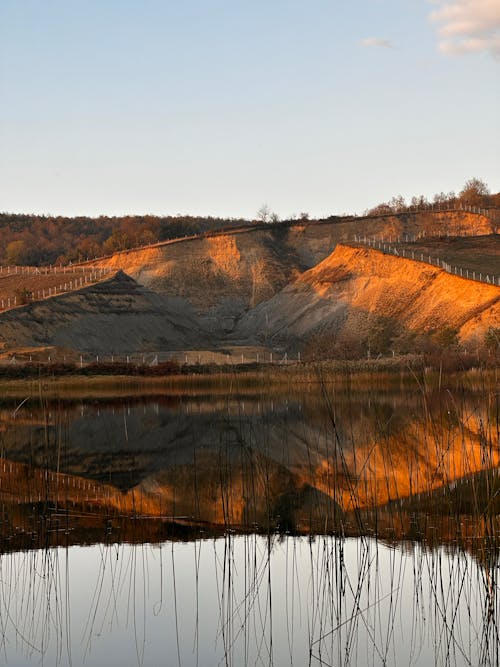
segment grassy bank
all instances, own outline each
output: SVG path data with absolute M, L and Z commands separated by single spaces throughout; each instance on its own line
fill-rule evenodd
M 196 394 L 202 395 L 255 394 L 264 392 L 317 391 L 318 387 L 331 387 L 339 390 L 364 392 L 383 391 L 397 387 L 424 391 L 440 388 L 478 389 L 486 387 L 495 392 L 500 387 L 500 371 L 498 367 L 472 369 L 465 371 L 445 372 L 424 367 L 418 357 L 357 361 L 302 363 L 274 366 L 253 364 L 228 367 L 214 366 L 194 366 L 170 367 L 165 374 L 138 367 L 131 368 L 128 374 L 121 367 L 114 372 L 110 365 L 101 368 L 97 365 L 81 369 L 59 366 L 52 368 L 48 365 L 41 367 L 11 367 L 10 373 L 0 373 L 0 397 L 13 397 L 40 396 L 44 398 L 99 397 L 112 397 Z

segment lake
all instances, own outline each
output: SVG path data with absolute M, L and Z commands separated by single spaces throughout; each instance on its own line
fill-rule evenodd
M 46 399 L 42 390 L 20 399 L 4 398 L 0 404 L 0 499 L 2 504 L 0 574 L 0 616 L 3 662 L 8 665 L 476 665 L 498 665 L 499 476 L 499 391 L 495 377 L 485 376 L 474 381 L 433 382 L 351 383 L 324 382 L 291 387 L 243 388 L 235 381 L 224 394 L 204 390 L 148 395 L 139 388 L 120 398 L 62 395 Z

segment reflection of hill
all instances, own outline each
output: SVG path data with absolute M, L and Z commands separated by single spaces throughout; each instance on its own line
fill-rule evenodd
M 457 401 L 450 392 L 422 397 L 414 393 L 387 393 L 367 400 L 365 395 L 336 393 L 332 406 L 321 392 L 310 392 L 301 396 L 283 395 L 272 398 L 263 395 L 214 401 L 185 397 L 172 402 L 110 403 L 69 405 L 53 403 L 40 407 L 30 401 L 14 414 L 10 409 L 0 412 L 1 443 L 5 456 L 10 459 L 108 483 L 123 490 L 155 483 L 178 470 L 195 468 L 203 460 L 202 471 L 218 467 L 221 460 L 226 461 L 233 477 L 250 457 L 263 458 L 293 474 L 300 482 L 318 488 L 347 509 L 354 504 L 364 507 L 435 488 L 446 482 L 496 464 L 499 458 L 494 433 L 487 432 L 489 417 L 479 399 L 472 394 Z
M 491 482 L 487 491 L 466 494 L 452 489 L 466 489 L 475 472 L 491 469 L 499 464 L 498 442 L 488 429 L 489 417 L 472 393 L 458 401 L 446 393 L 427 396 L 423 405 L 419 396 L 386 394 L 367 402 L 364 397 L 337 395 L 331 408 L 319 394 L 269 399 L 265 397 L 214 403 L 211 411 L 206 401 L 187 400 L 172 404 L 145 403 L 138 405 L 61 406 L 35 410 L 23 405 L 14 419 L 11 412 L 2 412 L 2 445 L 6 458 L 0 461 L 0 496 L 8 515 L 13 511 L 24 515 L 34 506 L 43 512 L 50 506 L 72 530 L 120 526 L 128 516 L 161 532 L 168 526 L 204 526 L 206 530 L 284 530 L 306 532 L 384 530 L 385 534 L 411 535 L 414 528 L 409 517 L 434 504 L 447 493 L 442 513 L 450 516 L 497 511 L 489 501 L 498 490 Z M 16 523 L 14 519 L 3 524 L 7 533 Z
M 477 478 L 471 476 L 458 480 L 458 484 L 469 488 L 469 493 L 459 500 L 454 495 L 455 482 L 430 493 L 394 500 L 389 504 L 356 510 L 343 511 L 329 496 L 265 459 L 252 460 L 230 479 L 224 465 L 221 470 L 203 460 L 198 461 L 199 469 L 183 468 L 163 474 L 143 485 L 124 493 L 111 486 L 68 475 L 52 473 L 7 461 L 0 461 L 0 500 L 2 507 L 2 520 L 0 524 L 0 552 L 103 542 L 158 543 L 166 539 L 185 540 L 220 536 L 229 530 L 236 533 L 275 532 L 297 534 L 332 534 L 357 537 L 368 536 L 393 541 L 419 541 L 430 547 L 444 545 L 465 549 L 487 564 L 499 555 L 498 535 L 500 531 L 498 508 L 488 501 L 500 494 L 500 481 L 491 487 L 492 474 Z M 483 503 L 474 502 L 476 497 L 482 497 Z

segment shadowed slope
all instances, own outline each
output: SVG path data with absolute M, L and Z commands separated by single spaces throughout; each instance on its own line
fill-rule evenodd
M 199 343 L 202 337 L 191 316 L 176 305 L 175 300 L 170 300 L 147 289 L 122 272 L 118 272 L 110 279 L 86 288 L 31 304 L 3 313 L 0 319 L 0 344 L 7 348 L 52 345 L 84 351 L 108 353 L 129 352 L 136 350 L 176 349 L 189 344 Z

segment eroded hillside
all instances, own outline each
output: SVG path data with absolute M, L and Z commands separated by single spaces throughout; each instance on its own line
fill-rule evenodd
M 451 275 L 436 267 L 420 262 L 387 255 L 375 250 L 338 245 L 335 251 L 317 266 L 306 272 L 270 300 L 250 311 L 240 321 L 235 334 L 243 339 L 256 334 L 268 342 L 303 340 L 318 332 L 329 332 L 333 335 L 367 339 L 372 330 L 382 325 L 394 331 L 400 328 L 419 333 L 428 333 L 448 328 L 457 329 L 463 342 L 480 338 L 489 326 L 500 326 L 500 288 Z
M 94 353 L 127 353 L 140 350 L 177 349 L 192 345 L 199 345 L 203 338 L 194 320 L 185 309 L 144 287 L 122 272 L 118 272 L 112 277 L 97 284 L 20 307 L 1 314 L 0 346 L 5 349 L 52 346 Z
M 352 241 L 356 235 L 392 238 L 417 235 L 491 233 L 492 228 L 490 220 L 484 216 L 461 212 L 447 213 L 410 213 L 399 215 L 335 220 L 331 222 L 298 224 L 290 226 L 270 225 L 266 228 L 250 228 L 216 235 L 156 245 L 152 247 L 119 253 L 94 263 L 100 266 L 121 269 L 140 283 L 163 295 L 184 300 L 187 308 L 194 308 L 198 316 L 212 336 L 225 335 L 244 312 L 269 299 L 302 272 L 315 266 L 333 251 L 337 243 Z
M 4 350 L 32 347 L 54 346 L 85 352 L 126 354 L 141 351 L 166 352 L 176 350 L 223 348 L 227 345 L 279 344 L 292 342 L 298 348 L 316 332 L 347 335 L 363 340 L 374 325 L 394 331 L 428 332 L 450 327 L 458 329 L 464 342 L 480 338 L 488 327 L 499 325 L 498 302 L 499 288 L 456 278 L 429 265 L 344 246 L 356 237 L 385 239 L 438 236 L 442 234 L 490 234 L 493 224 L 484 216 L 459 211 L 450 213 L 418 213 L 248 228 L 164 243 L 120 253 L 76 267 L 83 271 L 99 268 L 114 272 L 111 279 L 67 293 L 34 301 L 0 314 L 0 343 Z M 38 276 L 28 273 L 22 287 L 36 295 L 44 292 Z

